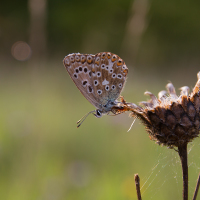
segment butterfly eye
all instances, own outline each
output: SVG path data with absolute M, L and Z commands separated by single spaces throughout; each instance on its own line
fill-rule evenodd
M 99 118 L 103 115 L 102 114 L 100 110 L 96 110 L 96 115 L 95 116 Z

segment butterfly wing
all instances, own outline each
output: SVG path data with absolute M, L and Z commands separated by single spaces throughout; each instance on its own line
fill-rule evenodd
M 78 88 L 87 100 L 97 108 L 101 109 L 102 105 L 106 105 L 110 102 L 115 101 L 119 96 L 125 83 L 127 72 L 128 74 L 128 69 L 125 64 L 123 60 L 116 55 L 109 52 L 102 52 L 104 53 L 99 53 L 95 55 L 81 54 L 70 54 L 64 58 L 63 62 L 70 76 Z
M 114 102 L 119 96 L 124 86 L 126 80 L 127 72 L 128 74 L 128 69 L 125 64 L 123 60 L 118 56 L 109 52 L 102 52 L 104 53 L 100 53 L 96 54 L 95 59 L 94 76 L 98 82 L 98 86 L 94 87 L 94 91 L 98 98 L 101 105 L 106 105 L 110 102 Z
M 94 95 L 94 93 L 92 85 L 93 85 L 92 80 L 92 74 L 91 70 L 92 66 L 91 62 L 94 58 L 94 56 L 93 55 L 81 54 L 70 54 L 64 58 L 63 63 L 67 71 L 77 87 L 87 100 L 97 108 L 99 108 L 99 104 Z

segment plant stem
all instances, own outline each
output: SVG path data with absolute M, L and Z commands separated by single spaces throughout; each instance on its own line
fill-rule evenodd
M 134 176 L 135 180 L 136 190 L 137 194 L 137 198 L 138 200 L 142 200 L 141 196 L 140 187 L 140 179 L 138 174 L 135 174 L 135 178 Z
M 196 186 L 193 198 L 193 200 L 196 200 L 199 188 L 200 184 L 200 172 L 198 177 Z
M 187 156 L 187 143 L 183 144 L 178 147 L 178 151 L 181 161 L 182 167 L 183 183 L 183 200 L 188 200 L 188 171 Z

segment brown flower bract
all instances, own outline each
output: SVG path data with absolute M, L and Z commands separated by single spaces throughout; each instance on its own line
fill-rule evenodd
M 140 102 L 144 106 L 141 107 L 132 103 L 126 103 L 122 97 L 121 104 L 114 111 L 118 114 L 127 111 L 132 111 L 131 115 L 140 119 L 145 126 L 148 133 L 149 133 L 150 139 L 155 140 L 159 144 L 166 145 L 171 148 L 180 146 L 191 141 L 199 135 L 200 125 L 200 72 L 196 75 L 198 76 L 198 80 L 191 94 L 189 96 L 189 87 L 185 86 L 181 88 L 181 95 L 178 97 L 176 94 L 174 86 L 170 83 L 166 86 L 168 93 L 168 95 L 166 91 L 161 91 L 158 96 L 158 98 L 150 92 L 146 92 L 145 94 L 149 95 L 151 99 L 146 102 Z

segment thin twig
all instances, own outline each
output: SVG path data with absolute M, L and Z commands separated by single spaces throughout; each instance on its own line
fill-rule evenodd
M 135 178 L 134 176 L 135 180 L 136 190 L 137 194 L 137 198 L 138 200 L 142 200 L 141 196 L 140 187 L 140 179 L 138 174 L 135 174 Z
M 188 171 L 187 156 L 187 143 L 186 143 L 182 145 L 181 144 L 178 148 L 178 152 L 181 160 L 182 167 L 183 183 L 183 200 L 188 200 Z
M 196 187 L 194 193 L 193 200 L 196 200 L 199 188 L 200 184 L 200 172 L 197 180 L 197 182 Z

